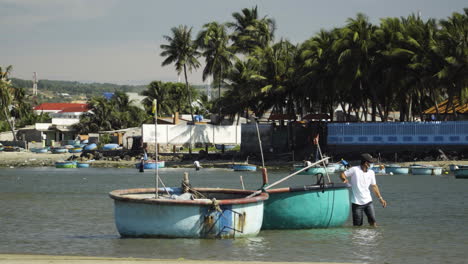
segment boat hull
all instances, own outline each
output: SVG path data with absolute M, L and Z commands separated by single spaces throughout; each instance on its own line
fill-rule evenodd
M 218 197 L 219 211 L 214 207 L 211 199 L 180 200 L 154 199 L 154 188 L 140 189 L 118 190 L 110 193 L 110 197 L 114 199 L 114 205 L 115 223 L 118 231 L 122 237 L 157 237 L 180 238 L 232 238 L 258 235 L 262 224 L 264 200 L 268 199 L 268 194 L 264 193 L 252 198 L 243 198 L 254 192 L 241 190 L 210 188 L 197 188 L 196 190 L 203 193 L 210 193 L 209 197 Z M 180 188 L 167 188 L 171 194 L 180 194 Z M 161 187 L 160 192 L 164 192 Z
M 461 178 L 466 179 L 468 179 L 468 167 L 466 168 L 460 168 L 455 170 L 454 173 L 455 177 L 458 178 L 463 179 Z
M 75 162 L 56 162 L 55 165 L 56 168 L 77 168 L 77 163 Z
M 347 221 L 350 211 L 349 184 L 341 184 L 313 185 L 296 188 L 291 187 L 285 188 L 268 190 L 269 198 L 265 203 L 262 229 L 300 229 L 321 228 L 341 226 Z
M 232 167 L 234 171 L 256 171 L 257 167 L 258 166 L 253 165 L 241 164 L 234 164 Z
M 385 168 L 385 172 L 388 174 L 409 174 L 409 167 L 400 167 L 390 166 L 386 166 Z
M 68 152 L 68 149 L 64 148 L 51 148 L 51 151 L 53 154 L 66 153 Z
M 156 162 L 145 162 L 144 165 L 144 169 L 156 169 Z M 165 161 L 158 161 L 157 166 L 159 168 L 164 168 L 165 166 Z M 140 169 L 141 165 L 141 163 L 136 163 L 135 166 L 138 169 Z
M 90 166 L 90 164 L 85 162 L 78 162 L 77 164 L 77 168 L 89 168 Z
M 414 175 L 441 175 L 442 173 L 442 168 L 440 167 L 424 167 L 420 166 L 422 167 L 411 167 L 411 173 Z

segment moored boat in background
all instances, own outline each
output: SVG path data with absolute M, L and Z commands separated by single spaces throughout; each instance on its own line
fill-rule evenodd
M 463 166 L 463 167 L 456 169 L 454 172 L 455 177 L 459 179 L 468 179 L 468 166 Z
M 55 167 L 58 168 L 77 168 L 77 162 L 73 161 L 58 161 L 55 163 Z
M 388 174 L 408 174 L 410 168 L 408 167 L 403 167 L 399 165 L 394 164 L 390 164 L 385 166 L 385 172 Z
M 232 167 L 234 171 L 255 171 L 257 170 L 257 166 L 252 164 L 233 164 Z
M 157 167 L 158 168 L 164 168 L 165 166 L 165 161 L 157 161 L 157 162 L 154 160 L 146 160 L 148 161 L 144 161 L 144 169 L 156 169 L 156 165 Z M 141 162 L 137 163 L 135 163 L 135 167 L 138 169 L 142 168 L 141 167 Z

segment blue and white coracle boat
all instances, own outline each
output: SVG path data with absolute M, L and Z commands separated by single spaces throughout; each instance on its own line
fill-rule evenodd
M 262 225 L 264 201 L 268 199 L 268 193 L 263 193 L 251 198 L 244 198 L 255 191 L 215 188 L 192 188 L 204 198 L 196 199 L 189 193 L 183 193 L 182 188 L 158 188 L 159 198 L 155 198 L 155 188 L 146 188 L 144 189 L 136 189 L 116 190 L 111 192 L 110 196 L 114 201 L 114 207 L 115 223 L 118 231 L 122 237 L 156 237 L 179 238 L 232 238 L 254 236 L 258 234 Z
M 248 164 L 233 164 L 232 167 L 234 171 L 256 171 L 257 167 L 256 165 Z
M 156 169 L 156 163 L 158 168 L 164 168 L 165 166 L 165 161 L 158 161 L 157 164 L 155 160 L 149 160 L 144 162 L 144 169 Z M 141 161 L 140 163 L 136 163 L 135 166 L 138 169 L 140 169 L 141 165 Z

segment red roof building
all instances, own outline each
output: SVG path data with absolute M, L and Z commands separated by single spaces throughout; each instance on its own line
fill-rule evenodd
M 37 113 L 43 112 L 46 113 L 72 112 L 81 113 L 89 111 L 89 107 L 88 104 L 76 103 L 43 103 L 33 108 L 33 110 Z

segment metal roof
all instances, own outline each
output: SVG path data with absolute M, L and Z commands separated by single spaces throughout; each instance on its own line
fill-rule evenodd
M 459 100 L 456 96 L 453 100 L 453 104 L 455 107 L 455 111 L 460 114 L 468 114 L 468 103 L 461 105 L 460 104 Z M 449 99 L 445 100 L 439 104 L 438 103 L 439 114 L 443 114 L 447 113 L 449 114 L 453 114 L 453 106 L 449 106 L 447 110 L 448 100 Z M 437 114 L 436 107 L 434 106 L 430 108 L 424 111 L 423 110 L 423 114 Z

